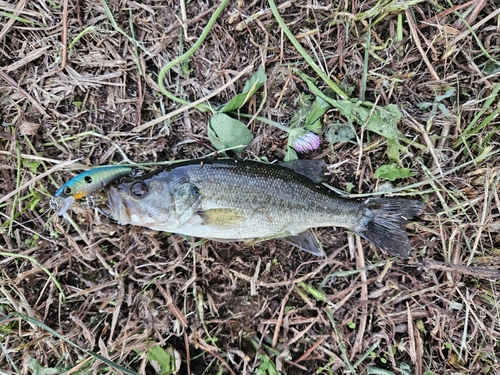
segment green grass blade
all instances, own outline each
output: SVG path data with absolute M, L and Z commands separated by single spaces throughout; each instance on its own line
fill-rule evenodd
M 47 274 L 52 281 L 56 286 L 60 293 L 60 299 L 61 303 L 64 303 L 66 299 L 64 292 L 62 289 L 60 284 L 51 272 L 43 265 L 35 259 L 30 256 L 22 254 L 19 254 L 7 252 L 0 252 L 0 256 L 8 257 L 13 258 L 21 258 L 26 259 L 35 264 Z
M 0 320 L 0 323 L 5 320 L 12 318 L 14 315 L 26 321 L 43 329 L 48 332 L 54 336 L 76 348 L 90 355 L 96 359 L 101 361 L 115 370 L 116 370 L 128 375 L 138 375 L 137 373 L 111 361 L 103 356 L 81 346 L 69 340 L 58 332 L 53 329 L 37 319 L 17 312 L 13 312 Z
M 163 95 L 167 96 L 171 100 L 180 104 L 189 105 L 190 103 L 182 99 L 178 98 L 167 90 L 164 83 L 166 74 L 172 67 L 185 61 L 191 57 L 201 45 L 208 35 L 216 21 L 230 0 L 223 0 L 212 16 L 203 30 L 199 38 L 187 52 L 166 64 L 160 71 L 158 75 L 158 84 Z M 201 104 L 195 107 L 202 111 L 210 111 L 211 109 L 208 105 Z
M 349 99 L 349 96 L 334 82 L 330 79 L 327 75 L 314 61 L 303 48 L 287 26 L 284 21 L 281 17 L 275 4 L 274 0 L 269 0 L 269 4 L 274 16 L 285 34 L 297 50 L 302 56 L 308 64 L 329 87 L 338 95 L 343 99 Z
M 481 110 L 476 114 L 471 122 L 463 132 L 461 136 L 457 141 L 454 146 L 454 148 L 457 148 L 465 142 L 466 142 L 468 138 L 475 134 L 489 124 L 500 112 L 500 107 L 497 107 L 495 111 L 488 116 L 478 125 L 476 126 L 477 122 L 481 119 L 494 103 L 497 103 L 500 90 L 500 84 L 497 84 L 493 89 L 491 93 L 486 100 Z
M 330 308 L 323 308 L 326 313 L 331 323 L 336 336 L 338 340 L 338 342 L 339 348 L 341 352 L 341 356 L 344 362 L 348 367 L 350 371 L 351 374 L 355 374 L 358 372 L 356 372 L 354 367 L 349 360 L 347 353 L 347 350 L 341 334 L 337 328 L 337 323 L 336 323 L 334 318 L 333 313 Z

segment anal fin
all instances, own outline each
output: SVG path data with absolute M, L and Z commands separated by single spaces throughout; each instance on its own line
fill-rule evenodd
M 295 246 L 299 248 L 299 249 L 317 256 L 323 257 L 327 255 L 324 252 L 321 245 L 317 239 L 311 231 L 307 231 L 298 235 L 293 235 L 281 238 L 282 240 Z

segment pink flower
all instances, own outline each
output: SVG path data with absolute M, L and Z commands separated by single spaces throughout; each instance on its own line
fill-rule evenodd
M 305 152 L 314 150 L 318 148 L 320 144 L 320 139 L 317 135 L 313 133 L 308 131 L 295 138 L 291 143 L 291 145 L 296 151 L 301 152 Z

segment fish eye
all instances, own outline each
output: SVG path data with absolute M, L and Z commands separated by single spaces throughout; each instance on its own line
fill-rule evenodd
M 68 195 L 68 196 L 72 194 L 72 190 L 71 187 L 67 186 L 69 187 L 65 187 L 63 191 L 64 195 Z
M 138 181 L 133 183 L 130 185 L 130 192 L 134 197 L 138 198 L 142 198 L 146 196 L 148 192 L 148 188 L 146 184 L 142 181 Z

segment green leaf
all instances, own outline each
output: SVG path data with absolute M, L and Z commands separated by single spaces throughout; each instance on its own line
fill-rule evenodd
M 296 105 L 296 109 L 290 121 L 290 128 L 304 128 L 307 114 L 308 110 L 311 106 L 311 96 L 304 93 L 300 93 L 300 95 L 295 99 L 294 104 Z
M 400 134 L 397 128 L 398 122 L 402 119 L 402 114 L 396 105 L 390 104 L 384 107 L 377 106 L 367 124 L 367 129 L 380 135 L 387 139 L 387 155 L 390 160 L 397 161 L 399 160 L 399 148 L 400 150 L 399 137 Z
M 374 177 L 378 179 L 386 179 L 390 181 L 393 181 L 397 179 L 403 178 L 407 178 L 415 175 L 415 173 L 411 172 L 409 168 L 400 168 L 397 164 L 393 163 L 394 164 L 384 165 L 380 166 L 374 173 Z
M 261 361 L 259 366 L 256 370 L 255 374 L 258 375 L 279 375 L 275 365 L 269 357 L 265 354 L 260 354 L 257 358 Z
M 331 107 L 331 105 L 319 96 L 316 96 L 314 101 L 307 111 L 305 121 L 305 125 L 306 129 L 318 133 L 321 131 L 321 124 L 320 119 Z
M 327 297 L 325 293 L 324 293 L 318 289 L 304 282 L 299 282 L 298 285 L 302 287 L 309 294 L 314 298 L 319 301 L 326 301 Z
M 335 100 L 330 98 L 317 88 L 312 78 L 304 74 L 298 74 L 306 83 L 312 92 L 334 107 L 339 109 L 346 118 L 352 123 L 356 123 L 363 126 L 366 125 L 366 129 L 387 138 L 387 155 L 391 161 L 398 161 L 399 157 L 399 149 L 402 148 L 399 143 L 399 138 L 404 136 L 397 130 L 397 124 L 403 116 L 396 105 L 390 104 L 385 107 L 375 106 L 371 103 L 357 100 Z
M 232 149 L 237 153 L 241 153 L 250 143 L 253 139 L 253 135 L 247 128 L 245 124 L 238 120 L 234 119 L 223 113 L 220 113 L 210 118 L 208 128 L 208 136 L 213 146 L 218 150 Z
M 322 132 L 321 116 L 331 107 L 329 103 L 317 96 L 312 103 L 311 99 L 311 95 L 301 93 L 295 101 L 297 108 L 290 122 L 290 129 L 288 139 L 288 144 L 293 145 L 295 139 L 309 131 L 318 134 Z M 290 146 L 285 157 L 285 161 L 298 159 L 295 151 L 291 152 Z M 295 137 L 293 132 L 297 133 Z
M 345 124 L 340 122 L 336 123 L 329 124 L 325 137 L 327 141 L 331 144 L 342 143 L 350 142 L 351 140 L 356 138 L 356 134 L 351 124 Z
M 287 151 L 283 161 L 286 162 L 296 160 L 298 159 L 298 156 L 296 152 L 292 147 L 288 146 L 287 149 Z
M 267 78 L 264 70 L 262 66 L 259 67 L 259 68 L 246 83 L 243 90 L 243 93 L 247 93 L 252 91 L 252 89 L 256 83 L 261 87 L 267 80 Z
M 178 373 L 180 369 L 181 361 L 179 353 L 174 349 L 170 345 L 165 351 L 161 346 L 157 345 L 152 347 L 148 350 L 147 358 L 155 369 L 159 375 L 169 375 Z
M 421 102 L 416 104 L 417 107 L 424 110 L 430 108 L 434 106 L 434 103 L 426 102 Z
M 306 129 L 317 134 L 320 134 L 322 129 L 322 127 L 321 120 L 319 119 L 313 123 L 309 125 L 306 125 L 305 129 Z
M 33 375 L 48 375 L 57 374 L 61 371 L 55 368 L 45 367 L 41 364 L 39 363 L 37 359 L 33 358 L 29 358 L 27 362 L 28 367 Z
M 321 118 L 327 110 L 331 108 L 330 104 L 320 97 L 316 96 L 314 101 L 310 101 L 312 96 L 304 93 L 301 93 L 295 101 L 297 109 L 290 121 L 290 128 L 304 128 L 318 134 L 321 132 Z
M 451 350 L 453 349 L 453 345 L 449 342 L 444 342 L 442 346 L 443 350 L 445 348 Z
M 398 161 L 399 157 L 399 147 L 400 149 L 399 138 L 400 134 L 397 128 L 398 123 L 403 116 L 395 104 L 390 104 L 385 107 L 378 106 L 374 107 L 371 103 L 364 103 L 359 101 L 355 102 L 346 100 L 332 100 L 330 103 L 341 111 L 344 116 L 351 122 L 357 123 L 361 125 L 366 125 L 366 129 L 387 138 L 387 155 L 391 161 Z
M 442 95 L 437 96 L 435 100 L 435 102 L 439 102 L 445 99 L 452 97 L 455 93 L 456 89 L 452 87 L 451 87 Z
M 412 374 L 412 370 L 410 366 L 406 363 L 405 364 L 404 362 L 399 365 L 401 371 L 401 375 L 410 375 Z M 427 372 L 426 370 L 427 375 L 429 375 Z M 430 374 L 431 375 L 432 375 L 432 371 Z
M 31 211 L 35 210 L 42 198 L 40 194 L 33 189 L 31 191 L 31 197 L 29 202 L 27 206 L 27 209 Z
M 313 78 L 297 70 L 296 74 L 303 79 L 306 83 L 310 91 L 315 95 L 320 97 L 331 105 L 333 105 L 334 100 L 330 98 L 325 94 L 317 87 Z
M 1 11 L 0 12 L 0 16 L 5 17 L 16 20 L 16 21 L 27 24 L 32 25 L 34 24 L 40 27 L 41 27 L 44 25 L 29 19 L 21 17 L 12 13 Z
M 251 78 L 247 81 L 245 85 L 242 93 L 237 95 L 224 105 L 217 110 L 218 113 L 225 113 L 233 111 L 238 109 L 242 107 L 260 88 L 266 82 L 267 78 L 263 68 L 259 67 L 258 71 L 253 74 Z
M 23 162 L 23 166 L 28 166 L 28 167 L 34 174 L 36 173 L 38 168 L 41 164 L 40 162 L 28 160 L 29 159 L 23 159 L 22 164 Z
M 449 111 L 444 105 L 445 104 L 439 103 L 437 106 L 440 111 L 441 111 L 444 116 L 450 118 L 451 116 L 450 112 Z

